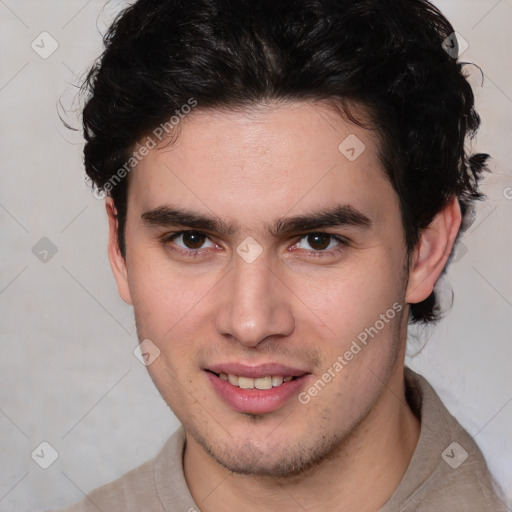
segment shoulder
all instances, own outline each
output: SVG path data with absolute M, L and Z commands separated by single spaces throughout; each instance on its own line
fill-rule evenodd
M 392 497 L 381 511 L 424 512 L 435 510 L 441 512 L 460 510 L 479 512 L 489 510 L 496 512 L 507 511 L 504 500 L 501 492 L 490 473 L 483 455 L 473 438 L 447 409 L 433 388 L 425 378 L 406 368 L 405 375 L 407 394 L 407 399 L 413 411 L 421 420 L 420 438 L 406 473 Z
M 148 505 L 147 501 L 152 499 L 155 495 L 154 487 L 153 470 L 154 458 L 140 466 L 128 472 L 118 479 L 96 489 L 83 498 L 80 502 L 55 512 L 98 512 L 98 510 L 105 512 L 117 510 L 130 511 L 141 510 L 145 509 L 143 504 Z M 160 510 L 157 508 L 149 508 L 152 510 Z
M 493 480 L 483 459 L 479 460 L 477 457 L 471 456 L 472 460 L 468 460 L 457 469 L 439 466 L 429 479 L 422 483 L 409 498 L 403 503 L 401 508 L 397 509 L 401 512 L 429 512 L 433 510 L 440 512 L 451 512 L 455 510 L 463 510 L 467 512 L 481 512 L 485 511 L 508 512 L 504 496 Z
M 140 510 L 165 511 L 158 487 L 159 473 L 161 466 L 174 467 L 181 467 L 181 458 L 184 440 L 181 428 L 171 436 L 157 456 L 125 474 L 119 478 L 92 491 L 79 502 L 63 509 L 47 512 L 96 512 L 100 511 L 105 512 L 121 511 L 125 512 L 140 512 Z M 173 484 L 172 480 L 169 485 Z

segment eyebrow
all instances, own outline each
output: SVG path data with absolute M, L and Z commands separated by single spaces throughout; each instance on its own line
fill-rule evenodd
M 328 228 L 348 227 L 369 230 L 373 225 L 372 220 L 365 214 L 352 206 L 342 204 L 316 212 L 307 213 L 297 216 L 280 219 L 271 224 L 266 226 L 266 230 L 270 235 L 275 237 L 302 231 L 309 231 Z M 147 226 L 169 227 L 184 226 L 190 229 L 215 232 L 220 235 L 233 235 L 240 227 L 236 224 L 229 224 L 217 217 L 207 215 L 184 208 L 165 205 L 148 211 L 142 214 L 141 218 Z

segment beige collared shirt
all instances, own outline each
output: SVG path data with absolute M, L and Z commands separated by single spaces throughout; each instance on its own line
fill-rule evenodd
M 406 368 L 405 375 L 408 402 L 417 416 L 421 418 L 421 430 L 419 440 L 410 463 L 400 483 L 388 501 L 378 512 L 506 512 L 507 508 L 491 477 L 481 452 L 471 437 L 447 410 L 434 390 L 423 377 Z M 185 440 L 184 430 L 181 426 L 170 438 L 156 457 L 118 479 L 93 491 L 78 504 L 65 508 L 60 512 L 199 512 L 200 508 L 194 501 L 186 484 L 182 463 Z

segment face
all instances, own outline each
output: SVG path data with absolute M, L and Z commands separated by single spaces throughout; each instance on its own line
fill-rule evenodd
M 126 230 L 126 262 L 114 269 L 122 297 L 134 306 L 139 340 L 151 339 L 161 353 L 147 369 L 161 394 L 184 426 L 191 441 L 233 472 L 274 476 L 296 474 L 324 458 L 348 438 L 375 405 L 403 350 L 406 283 L 406 252 L 398 200 L 379 160 L 376 135 L 345 121 L 329 107 L 310 103 L 292 103 L 249 111 L 228 112 L 195 110 L 182 124 L 178 140 L 167 147 L 151 149 L 130 176 Z

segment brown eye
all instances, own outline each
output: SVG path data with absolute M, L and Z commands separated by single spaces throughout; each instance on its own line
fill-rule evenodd
M 347 247 L 347 241 L 339 236 L 327 233 L 319 232 L 315 232 L 303 235 L 299 242 L 295 245 L 295 249 L 302 249 L 311 256 L 319 256 L 321 255 L 326 256 L 333 255 L 341 251 Z
M 195 231 L 188 231 L 181 235 L 183 244 L 186 248 L 191 249 L 200 249 L 204 244 L 207 237 L 203 234 Z
M 318 233 L 314 233 L 307 236 L 307 242 L 313 249 L 318 250 L 325 250 L 330 244 L 332 236 L 325 234 Z
M 212 250 L 216 250 L 221 249 L 209 237 L 207 234 L 198 231 L 190 230 L 182 231 L 162 237 L 161 242 L 166 251 L 177 254 L 180 256 L 192 257 L 197 258 L 212 255 Z

